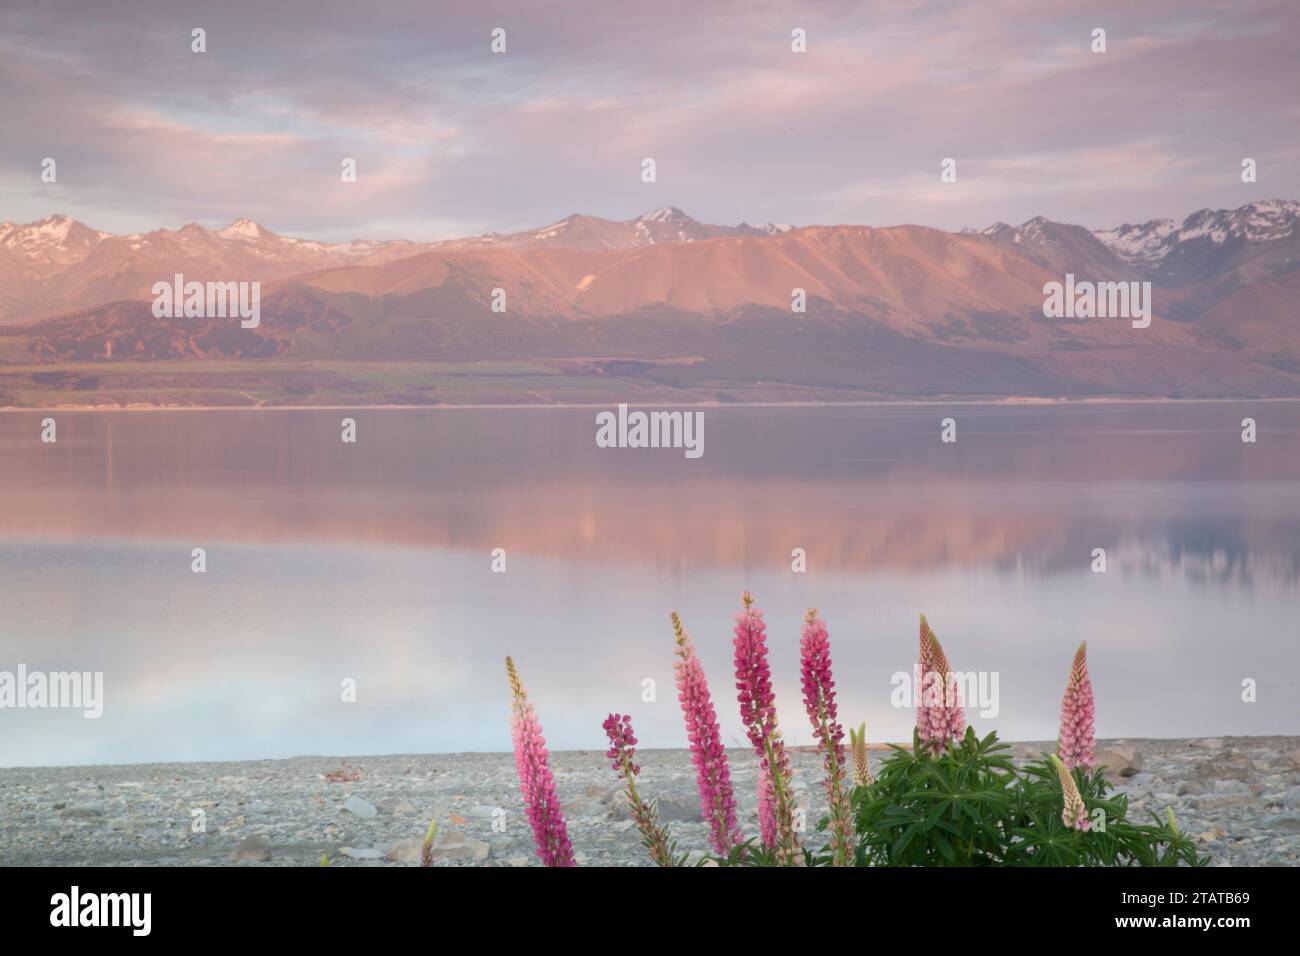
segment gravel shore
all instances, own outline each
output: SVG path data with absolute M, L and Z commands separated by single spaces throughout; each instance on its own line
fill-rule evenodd
M 315 866 L 326 856 L 331 865 L 418 865 L 420 843 L 432 817 L 440 823 L 435 855 L 439 865 L 537 866 L 510 753 L 345 757 L 302 757 L 284 760 L 0 770 L 0 865 L 210 866 L 215 865 Z M 1216 865 L 1296 865 L 1300 860 L 1300 737 L 1251 737 L 1186 740 L 1099 741 L 1098 751 L 1110 750 L 1118 786 L 1130 794 L 1135 819 L 1172 806 L 1182 829 L 1194 836 Z M 579 865 L 649 865 L 621 799 L 618 783 L 601 750 L 552 753 L 552 763 Z M 690 756 L 686 750 L 646 750 L 639 753 L 641 794 L 659 799 L 659 809 L 682 850 L 705 851 L 708 829 L 700 819 Z M 809 844 L 823 841 L 813 828 L 824 811 L 820 759 L 814 751 L 794 751 L 795 787 L 807 816 Z M 751 754 L 729 750 L 743 828 L 756 832 L 756 767 Z M 1035 756 L 1049 743 L 1015 744 L 1016 757 Z M 872 754 L 873 771 L 888 752 L 876 748 Z

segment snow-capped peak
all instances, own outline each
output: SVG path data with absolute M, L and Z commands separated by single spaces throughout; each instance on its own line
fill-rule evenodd
M 1252 243 L 1267 242 L 1295 235 L 1300 217 L 1300 202 L 1292 200 L 1261 200 L 1230 210 L 1203 209 L 1189 215 L 1180 223 L 1171 219 L 1159 219 L 1137 224 L 1125 224 L 1109 230 L 1098 231 L 1093 234 L 1120 257 L 1131 263 L 1150 266 L 1159 264 L 1181 243 L 1204 239 L 1216 245 L 1222 245 L 1230 240 Z
M 52 215 L 34 222 L 25 224 L 5 223 L 0 226 L 0 244 L 23 249 L 29 256 L 38 250 L 62 247 L 67 244 L 75 229 L 81 225 L 74 219 L 65 215 Z M 78 235 L 79 245 L 84 244 L 86 234 L 95 235 L 101 239 L 104 234 L 96 234 L 82 226 Z
M 678 208 L 670 206 L 656 209 L 644 214 L 637 219 L 638 222 L 670 222 L 691 221 L 691 217 Z
M 257 223 L 246 218 L 239 218 L 227 226 L 217 231 L 217 235 L 224 239 L 255 241 L 267 235 L 267 231 Z

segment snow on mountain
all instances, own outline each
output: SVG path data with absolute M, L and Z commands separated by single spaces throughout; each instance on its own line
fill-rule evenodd
M 244 218 L 240 218 L 214 233 L 224 239 L 230 239 L 244 241 L 256 241 L 268 235 L 268 231 L 254 221 Z
M 1158 219 L 1139 224 L 1125 224 L 1109 230 L 1096 231 L 1094 235 L 1117 255 L 1134 266 L 1158 270 L 1182 244 L 1204 239 L 1220 247 L 1234 240 L 1249 244 L 1269 242 L 1297 236 L 1297 222 L 1300 218 L 1300 202 L 1289 200 L 1265 200 L 1248 204 L 1233 210 L 1200 210 L 1189 215 L 1180 223 L 1170 219 Z

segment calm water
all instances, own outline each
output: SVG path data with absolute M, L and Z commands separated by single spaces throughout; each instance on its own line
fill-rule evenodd
M 746 587 L 766 611 L 784 729 L 796 743 L 810 740 L 798 693 L 798 624 L 812 605 L 829 621 L 843 719 L 866 722 L 873 740 L 909 738 L 912 713 L 890 706 L 891 676 L 913 666 L 918 613 L 925 611 L 956 669 L 999 672 L 999 716 L 973 722 L 1017 739 L 1054 737 L 1060 696 L 1074 647 L 1087 638 L 1102 736 L 1300 733 L 1300 405 L 1264 403 L 1063 407 L 730 408 L 705 410 L 705 456 L 692 461 L 675 451 L 597 449 L 594 409 L 358 411 L 359 443 L 341 443 L 338 411 L 58 412 L 58 443 L 39 442 L 41 413 L 0 413 L 0 669 L 103 671 L 106 712 L 94 721 L 76 711 L 0 709 L 0 765 L 255 758 L 269 756 L 509 749 L 503 655 L 513 653 L 554 748 L 604 748 L 600 722 L 609 710 L 631 711 L 644 746 L 684 746 L 672 677 L 670 610 L 680 610 L 699 647 L 727 733 L 740 737 L 731 684 L 730 620 Z M 939 443 L 939 418 L 958 418 L 958 443 Z M 1259 443 L 1240 442 L 1243 416 L 1259 420 Z M 807 549 L 808 573 L 790 573 L 790 550 Z M 1108 573 L 1090 572 L 1092 548 L 1108 549 Z M 506 548 L 508 572 L 492 574 L 490 551 Z M 194 547 L 207 549 L 207 574 L 191 573 Z M 1241 702 L 1242 679 L 1257 681 L 1257 702 Z M 357 702 L 340 700 L 343 680 L 356 680 Z M 643 680 L 657 681 L 657 702 L 642 701 Z

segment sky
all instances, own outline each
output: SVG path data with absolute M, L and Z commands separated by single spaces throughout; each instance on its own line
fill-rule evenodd
M 577 212 L 623 220 L 671 204 L 708 223 L 917 224 L 953 229 L 1045 217 L 1101 228 L 1300 194 L 1300 5 L 1294 1 L 994 0 L 958 3 L 912 0 L 495 2 L 288 0 L 6 0 L 0 7 L 0 220 L 27 222 L 58 212 L 117 234 L 252 218 L 276 232 L 331 241 L 367 238 L 430 240 L 538 227 Z M 1257 160 L 1258 183 L 1241 182 L 1242 158 Z M 807 53 L 791 52 L 791 30 L 806 30 Z M 43 158 L 56 159 L 57 183 L 41 182 Z M 955 158 L 957 182 L 940 182 L 940 164 Z M 191 52 L 191 30 L 206 30 L 206 53 Z M 357 183 L 341 182 L 341 163 L 356 159 Z M 506 53 L 491 52 L 491 31 L 505 29 Z M 1090 51 L 1096 27 L 1106 29 L 1106 53 Z M 656 182 L 641 181 L 645 157 L 656 162 Z

